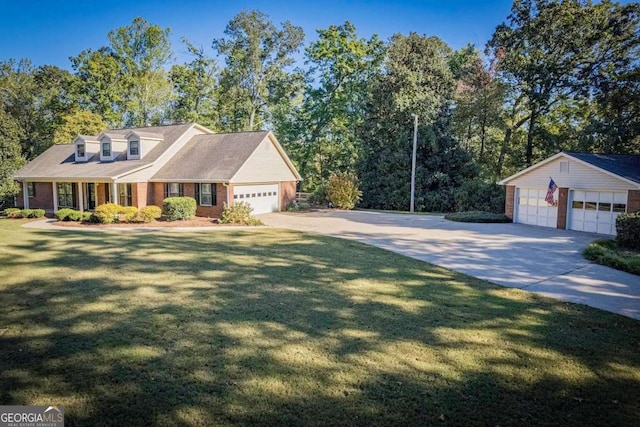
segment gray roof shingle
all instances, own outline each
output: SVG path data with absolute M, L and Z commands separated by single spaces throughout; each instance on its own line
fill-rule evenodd
M 637 183 L 640 183 L 640 156 L 636 155 L 622 155 L 602 154 L 567 152 L 566 154 L 604 170 Z
M 268 131 L 255 131 L 249 132 L 198 135 L 194 137 L 153 176 L 151 180 L 200 180 L 224 182 L 231 179 L 269 133 Z
M 141 160 L 126 160 L 126 153 L 120 153 L 115 161 L 108 162 L 100 162 L 98 153 L 94 154 L 86 163 L 75 163 L 74 144 L 66 144 L 54 145 L 13 174 L 16 179 L 26 179 L 65 178 L 74 179 L 85 178 L 106 179 L 118 176 L 151 164 L 156 160 L 182 135 L 194 124 L 187 124 L 108 130 L 107 134 L 122 138 L 131 130 L 138 130 L 154 134 L 160 134 L 164 138 Z

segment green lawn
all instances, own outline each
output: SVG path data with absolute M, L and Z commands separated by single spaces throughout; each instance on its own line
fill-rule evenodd
M 303 425 L 636 425 L 640 417 L 640 322 L 587 307 L 562 303 L 494 285 L 392 253 L 353 242 L 272 229 L 220 230 L 199 234 L 164 233 L 92 233 L 73 231 L 31 231 L 20 227 L 24 220 L 0 220 L 0 404 L 64 404 L 68 425 L 235 425 L 258 424 Z

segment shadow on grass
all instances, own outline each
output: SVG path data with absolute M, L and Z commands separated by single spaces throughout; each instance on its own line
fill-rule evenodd
M 26 230 L 0 223 L 3 245 L 0 249 L 0 361 L 0 404 L 64 404 L 69 425 L 196 425 L 229 424 L 341 425 L 474 424 L 592 424 L 631 425 L 639 418 L 640 375 L 639 322 L 596 310 L 539 298 L 513 289 L 507 289 L 354 242 L 274 230 L 232 231 L 201 235 L 56 233 Z

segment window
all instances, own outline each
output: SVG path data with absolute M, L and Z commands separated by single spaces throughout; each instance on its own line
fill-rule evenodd
M 181 197 L 184 195 L 184 191 L 183 184 L 179 183 L 166 183 L 165 186 L 165 198 L 170 197 Z
M 102 157 L 110 158 L 111 156 L 111 143 L 109 142 L 103 142 L 102 145 Z
M 196 198 L 201 206 L 213 206 L 217 204 L 216 199 L 216 184 L 204 183 L 196 184 Z
M 129 154 L 132 156 L 139 156 L 139 141 L 135 140 L 133 140 L 129 142 Z
M 613 206 L 613 212 L 615 212 L 624 213 L 626 210 L 626 204 L 614 203 Z
M 27 185 L 27 189 L 28 197 L 30 198 L 34 198 L 36 194 L 35 182 L 28 182 Z
M 59 208 L 73 208 L 75 199 L 74 195 L 75 191 L 75 186 L 71 183 L 57 183 L 58 205 Z
M 85 144 L 77 144 L 76 149 L 76 156 L 84 158 L 85 156 Z
M 595 202 L 586 202 L 585 205 L 585 209 L 588 210 L 596 210 L 597 207 L 597 203 Z
M 601 211 L 610 212 L 611 210 L 611 203 L 604 203 L 600 202 L 598 206 L 598 210 Z
M 569 162 L 567 161 L 561 161 L 559 164 L 560 169 L 560 173 L 569 173 Z
M 131 183 L 125 183 L 123 184 L 118 184 L 118 204 L 122 206 L 132 206 L 132 198 Z
M 572 204 L 572 208 L 575 209 L 583 209 L 584 207 L 584 202 L 582 201 L 573 201 Z

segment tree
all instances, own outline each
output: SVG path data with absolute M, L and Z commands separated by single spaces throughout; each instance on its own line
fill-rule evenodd
M 287 21 L 279 29 L 269 20 L 266 14 L 255 10 L 241 12 L 229 22 L 224 32 L 227 37 L 213 40 L 213 46 L 225 59 L 226 66 L 221 73 L 220 82 L 220 102 L 221 128 L 233 131 L 259 129 L 271 124 L 271 112 L 281 99 L 288 99 L 294 95 L 297 80 L 301 78 L 301 73 L 291 73 L 286 69 L 294 63 L 293 55 L 301 46 L 304 36 L 302 28 L 294 26 Z
M 450 101 L 453 97 L 454 77 L 450 67 L 451 49 L 437 37 L 425 37 L 412 33 L 407 37 L 396 34 L 391 40 L 383 73 L 372 81 L 370 96 L 365 106 L 366 114 L 359 134 L 362 151 L 359 170 L 363 194 L 363 206 L 387 209 L 409 209 L 413 125 L 412 114 L 418 114 L 419 122 L 416 180 L 416 210 L 442 211 L 451 210 L 454 204 L 453 191 L 465 180 L 476 174 L 470 157 L 451 136 Z
M 310 65 L 303 101 L 298 112 L 292 118 L 296 123 L 284 129 L 281 122 L 276 122 L 276 129 L 291 150 L 305 180 L 305 188 L 312 191 L 325 182 L 331 174 L 341 172 L 355 172 L 355 166 L 358 155 L 357 130 L 363 120 L 363 106 L 367 91 L 367 84 L 371 78 L 379 73 L 384 54 L 384 44 L 375 34 L 369 40 L 357 37 L 355 26 L 347 21 L 345 24 L 318 31 L 319 38 L 306 49 L 306 63 Z
M 99 115 L 86 110 L 78 110 L 62 117 L 63 124 L 55 130 L 53 141 L 54 143 L 67 144 L 72 142 L 77 135 L 96 135 L 109 128 L 108 124 Z
M 216 97 L 218 69 L 214 59 L 206 56 L 203 47 L 197 47 L 186 39 L 182 39 L 192 57 L 191 61 L 182 65 L 174 65 L 171 69 L 169 76 L 176 94 L 172 110 L 172 118 L 177 121 L 197 122 L 215 129 L 217 120 L 216 113 Z
M 14 172 L 24 165 L 25 161 L 21 154 L 21 147 L 19 142 L 22 138 L 20 127 L 13 117 L 5 111 L 3 106 L 0 104 L 0 207 L 4 206 L 8 204 L 8 200 L 12 199 L 14 195 L 18 193 L 19 189 L 13 178 Z
M 111 30 L 108 34 L 110 45 L 94 51 L 88 50 L 81 52 L 78 57 L 71 58 L 76 74 L 81 80 L 81 91 L 82 106 L 104 117 L 112 127 L 129 126 L 142 126 L 161 123 L 165 120 L 171 98 L 171 86 L 167 78 L 165 69 L 172 57 L 170 38 L 171 30 L 149 23 L 141 17 L 136 17 L 131 25 Z

